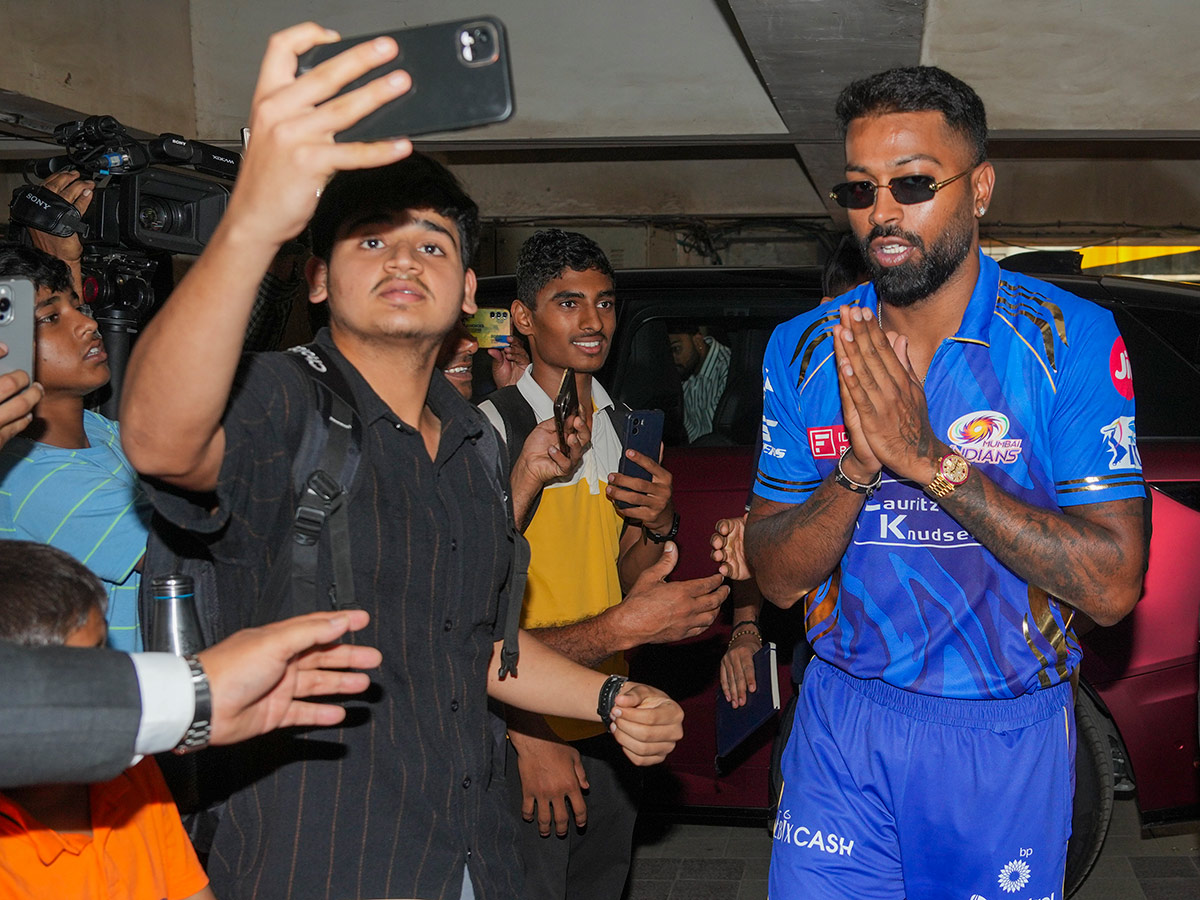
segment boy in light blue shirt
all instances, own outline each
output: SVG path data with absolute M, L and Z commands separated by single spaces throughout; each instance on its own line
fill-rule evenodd
M 22 276 L 35 284 L 35 373 L 45 392 L 29 427 L 0 450 L 0 538 L 28 540 L 51 544 L 71 554 L 102 578 L 108 595 L 109 646 L 129 652 L 142 649 L 137 609 L 142 565 L 151 510 L 134 471 L 121 450 L 117 424 L 83 407 L 86 396 L 108 383 L 110 372 L 103 342 L 89 309 L 79 300 L 67 264 L 34 248 L 11 245 L 0 247 L 0 277 Z

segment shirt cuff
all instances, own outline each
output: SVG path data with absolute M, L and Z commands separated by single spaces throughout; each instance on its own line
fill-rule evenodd
M 138 679 L 142 713 L 134 748 L 138 756 L 157 753 L 172 749 L 179 744 L 191 723 L 195 709 L 195 690 L 188 664 L 181 658 L 168 653 L 139 653 L 131 655 Z

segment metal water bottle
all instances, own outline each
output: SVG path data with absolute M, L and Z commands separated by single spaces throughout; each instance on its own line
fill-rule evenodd
M 152 625 L 148 651 L 166 652 L 181 656 L 196 653 L 205 648 L 196 608 L 194 582 L 193 577 L 179 574 L 154 577 L 151 583 L 152 609 Z

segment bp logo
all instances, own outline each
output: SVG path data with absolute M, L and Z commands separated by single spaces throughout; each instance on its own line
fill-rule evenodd
M 999 873 L 999 887 L 1007 893 L 1015 893 L 1021 890 L 1028 883 L 1031 872 L 1029 865 L 1024 860 L 1013 860 L 1006 864 Z

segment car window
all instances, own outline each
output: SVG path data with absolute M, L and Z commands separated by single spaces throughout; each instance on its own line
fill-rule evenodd
M 795 307 L 770 314 L 729 315 L 721 311 L 698 310 L 689 314 L 647 318 L 636 323 L 628 337 L 629 352 L 620 376 L 618 397 L 633 408 L 659 408 L 665 412 L 664 442 L 668 446 L 754 446 L 761 431 L 762 393 L 762 363 L 767 343 L 774 328 L 798 311 Z
M 1200 418 L 1196 415 L 1200 404 L 1200 375 L 1196 363 L 1196 342 L 1200 334 L 1200 314 L 1142 307 L 1113 308 L 1114 316 L 1124 339 L 1134 374 L 1138 438 L 1172 437 L 1200 437 Z

